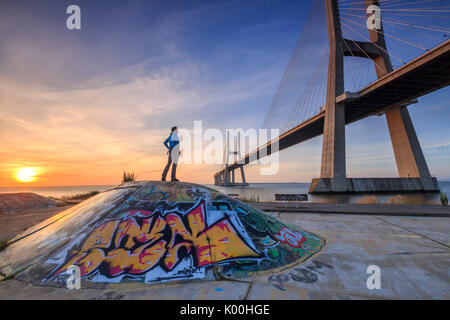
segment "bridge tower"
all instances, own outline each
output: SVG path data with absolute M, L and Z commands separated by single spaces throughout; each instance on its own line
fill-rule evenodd
M 240 148 L 241 148 L 241 133 L 239 130 L 237 134 L 237 139 L 233 136 L 233 150 L 230 150 L 230 135 L 228 131 L 226 134 L 226 143 L 225 147 L 224 158 L 225 168 L 214 176 L 215 181 L 215 185 L 224 186 L 248 186 L 248 183 L 246 181 L 243 165 L 239 166 L 238 169 L 240 170 L 242 182 L 236 182 L 235 170 L 238 170 L 229 168 L 229 165 L 232 161 L 237 160 L 242 156 Z
M 394 70 L 385 44 L 382 21 L 379 29 L 369 30 L 370 41 L 365 42 L 346 39 L 342 36 L 338 0 L 324 0 L 325 2 L 329 39 L 329 64 L 322 153 L 321 168 L 321 175 L 319 179 L 313 179 L 310 189 L 310 193 L 358 192 L 421 191 L 434 191 L 438 190 L 436 179 L 431 176 L 409 114 L 406 104 L 389 106 L 385 112 L 399 174 L 399 178 L 371 178 L 351 179 L 346 177 L 345 122 L 345 106 L 342 102 L 348 93 L 344 92 L 344 56 L 354 56 L 371 59 L 374 63 L 377 77 L 381 78 Z M 379 6 L 379 0 L 365 0 L 366 9 L 371 5 Z

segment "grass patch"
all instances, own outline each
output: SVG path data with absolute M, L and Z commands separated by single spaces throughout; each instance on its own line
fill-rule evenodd
M 129 182 L 133 182 L 136 181 L 137 177 L 134 173 L 129 173 L 124 171 L 123 173 L 122 182 L 123 183 Z
M 74 200 L 85 200 L 90 198 L 100 193 L 100 191 L 96 191 L 90 191 L 89 192 L 72 195 L 64 196 L 63 196 L 59 199 L 63 201 Z
M 446 194 L 442 192 L 440 192 L 440 200 L 442 205 L 447 206 L 448 204 L 448 198 Z
M 9 245 L 9 241 L 7 240 L 0 240 L 0 251 L 2 251 L 6 249 Z

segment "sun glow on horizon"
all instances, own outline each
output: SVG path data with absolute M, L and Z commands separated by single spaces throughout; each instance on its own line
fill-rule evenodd
M 31 182 L 35 180 L 36 180 L 36 176 L 38 175 L 38 170 L 34 168 L 30 168 L 28 167 L 26 168 L 20 168 L 16 173 L 16 179 L 21 182 Z

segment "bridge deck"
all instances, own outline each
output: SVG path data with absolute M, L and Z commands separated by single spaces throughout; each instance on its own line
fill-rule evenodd
M 372 115 L 381 113 L 391 106 L 404 103 L 450 85 L 450 40 L 447 41 L 429 51 L 367 86 L 356 94 L 345 94 L 337 98 L 337 101 L 345 104 L 346 125 Z M 278 141 L 280 151 L 297 144 L 323 134 L 324 118 L 326 113 L 322 112 L 284 133 L 275 139 L 251 152 L 227 167 L 232 170 L 271 154 L 272 145 Z M 216 175 L 220 174 L 225 170 L 221 170 Z

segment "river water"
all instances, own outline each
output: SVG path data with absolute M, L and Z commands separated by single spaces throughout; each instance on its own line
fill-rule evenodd
M 431 204 L 440 204 L 439 194 L 427 193 L 409 193 L 407 194 L 386 194 L 364 195 L 308 195 L 309 202 L 324 203 L 376 203 Z M 253 183 L 246 187 L 221 187 L 208 184 L 204 185 L 218 190 L 226 194 L 233 195 L 237 194 L 240 198 L 251 199 L 258 201 L 274 201 L 276 193 L 308 193 L 310 183 Z M 0 193 L 31 192 L 46 196 L 59 197 L 87 192 L 96 190 L 101 191 L 111 188 L 113 186 L 67 186 L 63 187 L 45 187 L 0 188 Z M 442 191 L 450 198 L 450 181 L 441 181 L 439 183 Z

